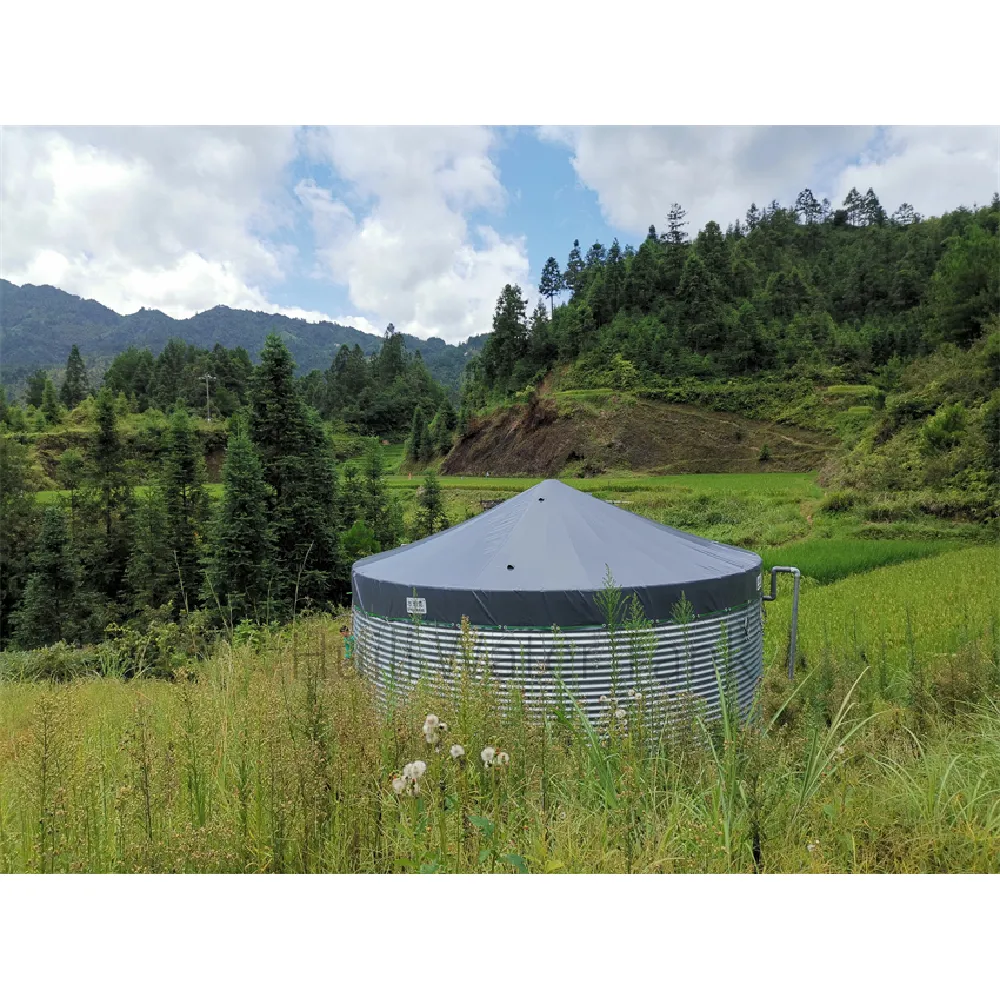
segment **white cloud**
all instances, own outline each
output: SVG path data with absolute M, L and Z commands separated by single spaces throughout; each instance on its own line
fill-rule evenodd
M 490 328 L 496 298 L 505 282 L 517 282 L 530 294 L 527 250 L 523 239 L 502 237 L 488 225 L 469 226 L 468 214 L 481 210 L 500 211 L 507 198 L 490 155 L 494 136 L 484 128 L 404 129 L 324 129 L 309 134 L 306 145 L 314 157 L 331 165 L 349 189 L 349 204 L 312 180 L 301 180 L 294 191 L 311 216 L 320 263 L 326 275 L 345 285 L 356 309 L 415 335 L 436 335 L 454 343 Z
M 125 314 L 145 305 L 182 318 L 216 305 L 275 311 L 261 287 L 281 280 L 295 260 L 294 248 L 269 241 L 264 235 L 290 219 L 294 204 L 281 189 L 282 172 L 295 154 L 295 135 L 292 129 L 3 129 L 4 165 L 0 198 L 3 215 L 3 276 L 16 283 L 51 284 L 99 301 Z
M 863 193 L 871 186 L 889 213 L 904 202 L 911 203 L 922 215 L 937 215 L 963 205 L 971 208 L 974 203 L 986 204 L 1000 187 L 1000 128 L 954 128 L 910 127 L 888 129 L 884 144 L 863 155 L 859 163 L 846 166 L 835 181 L 834 194 L 838 205 L 853 185 Z
M 571 147 L 573 166 L 581 183 L 596 193 L 604 216 L 613 226 L 642 235 L 650 223 L 662 228 L 671 203 L 678 202 L 686 209 L 692 234 L 712 218 L 724 226 L 736 218 L 742 219 L 752 201 L 760 207 L 775 199 L 788 206 L 803 187 L 811 187 L 817 197 L 829 196 L 838 206 L 853 183 L 863 191 L 872 186 L 889 212 L 906 200 L 924 214 L 938 213 L 964 203 L 987 202 L 998 185 L 998 129 L 892 128 L 883 133 L 873 128 L 846 127 L 704 128 L 587 128 L 539 130 L 542 138 Z

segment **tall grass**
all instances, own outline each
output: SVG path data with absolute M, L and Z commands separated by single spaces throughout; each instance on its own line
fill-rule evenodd
M 961 542 L 949 540 L 834 538 L 829 539 L 811 538 L 776 548 L 764 548 L 760 552 L 766 574 L 775 565 L 793 565 L 799 568 L 804 576 L 814 579 L 821 583 L 830 583 L 852 575 L 868 572 L 881 566 L 892 565 L 939 554 L 961 547 Z
M 66 683 L 8 682 L 0 685 L 0 871 L 358 872 L 607 872 L 1000 871 L 1000 691 L 996 563 L 979 549 L 882 569 L 805 593 L 800 632 L 803 658 L 794 687 L 783 676 L 786 601 L 769 606 L 765 680 L 758 712 L 744 725 L 728 707 L 719 723 L 652 729 L 638 698 L 592 725 L 565 692 L 541 705 L 502 691 L 468 649 L 457 686 L 444 690 L 429 680 L 381 712 L 367 684 L 344 662 L 334 619 L 300 620 L 294 645 L 290 630 L 234 644 L 222 639 L 211 657 L 191 662 L 170 681 L 81 678 Z M 413 760 L 426 762 L 417 795 L 395 794 L 393 782 Z M 449 726 L 434 748 L 422 731 L 429 712 Z M 479 753 L 488 745 L 509 755 L 505 765 L 486 767 Z

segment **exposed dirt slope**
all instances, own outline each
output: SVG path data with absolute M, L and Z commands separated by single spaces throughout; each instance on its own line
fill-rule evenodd
M 665 474 L 689 472 L 807 471 L 819 468 L 833 443 L 821 434 L 693 407 L 641 400 L 624 394 L 600 393 L 560 393 L 497 411 L 473 423 L 442 465 L 444 475 L 558 476 L 578 472 L 585 475 L 627 469 Z M 759 455 L 766 444 L 770 457 L 763 462 Z

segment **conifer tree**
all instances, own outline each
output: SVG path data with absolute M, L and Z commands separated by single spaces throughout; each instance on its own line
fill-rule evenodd
M 275 585 L 272 590 L 277 602 L 289 608 L 297 592 L 299 601 L 323 602 L 337 597 L 342 565 L 336 515 L 339 508 L 337 481 L 332 456 L 317 414 L 305 405 L 294 378 L 294 363 L 287 347 L 273 332 L 267 338 L 254 376 L 251 397 L 250 436 L 258 451 L 264 475 L 272 491 L 268 506 L 274 531 L 275 557 Z
M 567 267 L 564 276 L 564 286 L 573 293 L 580 291 L 582 274 L 584 269 L 579 240 L 575 239 L 568 257 Z
M 87 372 L 78 347 L 74 343 L 68 356 L 64 380 L 60 392 L 60 399 L 68 409 L 74 409 L 89 393 L 89 389 Z
M 862 211 L 864 220 L 866 225 L 883 225 L 888 218 L 872 188 L 870 186 L 862 200 Z
M 667 215 L 667 232 L 661 237 L 666 243 L 676 246 L 682 245 L 687 242 L 688 234 L 684 228 L 687 212 L 677 203 L 673 203 Z
M 428 439 L 434 453 L 445 453 L 448 449 L 448 440 L 449 433 L 446 426 L 446 422 L 443 408 L 439 408 L 428 427 Z
M 174 567 L 177 589 L 175 608 L 192 610 L 201 590 L 202 576 L 201 550 L 207 511 L 204 460 L 189 416 L 185 408 L 177 406 L 171 416 L 158 485 L 163 498 L 167 544 Z
M 398 502 L 389 495 L 384 479 L 384 469 L 381 451 L 378 445 L 373 443 L 366 453 L 364 471 L 364 495 L 363 518 L 375 534 L 380 551 L 386 551 L 398 545 L 403 536 L 402 514 Z
M 794 207 L 796 211 L 806 225 L 813 225 L 820 220 L 821 210 L 820 204 L 815 197 L 810 189 L 806 188 L 797 197 Z
M 856 187 L 852 187 L 845 198 L 843 204 L 844 209 L 846 210 L 849 224 L 853 226 L 860 225 L 862 220 L 863 204 L 863 199 Z
M 51 379 L 46 378 L 41 409 L 48 423 L 54 425 L 59 423 L 61 418 L 61 412 L 57 394 Z
M 449 526 L 444 510 L 439 481 L 433 469 L 429 469 L 425 476 L 423 487 L 419 500 L 419 508 L 417 516 L 415 536 L 419 538 L 426 537 Z
M 410 434 L 407 439 L 405 452 L 407 459 L 416 463 L 424 460 L 426 445 L 427 430 L 422 408 L 418 405 L 413 412 Z
M 19 647 L 26 649 L 47 645 L 65 638 L 74 638 L 76 620 L 78 615 L 77 594 L 79 579 L 69 540 L 65 515 L 57 505 L 49 505 L 44 512 L 40 535 L 31 556 L 32 573 L 28 580 L 19 609 L 14 615 L 14 640 Z
M 344 525 L 352 525 L 362 514 L 364 506 L 363 484 L 359 477 L 357 468 L 352 464 L 346 464 L 340 490 L 341 505 L 340 523 Z
M 82 555 L 86 587 L 97 591 L 110 601 L 120 600 L 129 555 L 131 531 L 130 520 L 134 505 L 131 479 L 128 473 L 125 452 L 118 429 L 115 401 L 107 387 L 102 387 L 96 399 L 96 429 L 88 474 L 80 497 L 81 525 L 86 525 L 86 535 L 77 546 Z
M 0 385 L 0 424 L 5 424 L 8 419 L 9 408 L 6 387 Z
M 20 601 L 30 573 L 30 556 L 37 530 L 38 517 L 30 469 L 31 465 L 28 448 L 7 435 L 0 435 L 0 649 L 6 645 L 11 633 L 11 616 Z
M 132 610 L 136 612 L 160 608 L 172 600 L 176 611 L 178 598 L 183 603 L 178 591 L 178 575 L 171 546 L 165 497 L 160 482 L 154 479 L 147 487 L 143 495 L 137 498 L 132 519 L 133 541 L 126 572 L 126 583 Z
M 269 519 L 270 492 L 259 458 L 243 421 L 236 417 L 231 430 L 223 472 L 223 496 L 215 515 L 211 531 L 211 553 L 207 563 L 205 600 L 212 607 L 221 606 L 231 622 L 244 619 L 265 620 L 269 617 L 268 598 L 275 561 L 273 534 Z
M 374 531 L 362 519 L 353 521 L 351 527 L 343 534 L 343 542 L 346 562 L 349 567 L 356 561 L 374 554 L 380 551 Z
M 38 369 L 28 376 L 25 402 L 27 406 L 33 406 L 36 408 L 41 408 L 43 402 L 43 398 L 45 386 L 48 376 L 44 370 Z
M 550 315 L 554 310 L 554 296 L 565 288 L 563 277 L 557 261 L 554 257 L 549 257 L 542 269 L 539 285 L 540 295 L 550 298 Z

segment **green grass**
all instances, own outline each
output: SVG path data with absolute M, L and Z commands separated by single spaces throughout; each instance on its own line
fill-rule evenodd
M 794 565 L 806 576 L 825 584 L 859 573 L 863 573 L 879 567 L 934 556 L 961 546 L 962 541 L 946 540 L 922 540 L 845 538 L 811 538 L 776 548 L 761 549 L 765 572 L 775 565 Z
M 318 618 L 301 623 L 295 649 L 321 655 L 294 661 L 290 630 L 218 648 L 173 681 L 81 678 L 69 684 L 0 683 L 0 871 L 223 872 L 997 872 L 1000 868 L 1000 627 L 996 605 L 1000 574 L 995 554 L 981 548 L 953 552 L 803 589 L 798 676 L 791 686 L 783 669 L 789 607 L 786 589 L 768 609 L 761 724 L 742 727 L 734 722 L 650 740 L 640 714 L 592 728 L 574 713 L 530 713 L 516 697 L 504 708 L 488 681 L 469 676 L 460 691 L 442 695 L 421 687 L 390 714 L 379 714 L 367 686 L 342 661 L 336 619 Z M 449 723 L 446 741 L 466 748 L 461 762 L 430 750 L 420 730 L 428 711 Z M 428 770 L 416 797 L 395 795 L 391 780 L 412 760 L 425 760 Z M 487 771 L 478 755 L 487 744 L 509 752 L 507 767 Z
M 856 676 L 866 671 L 866 691 L 872 701 L 891 699 L 912 705 L 915 684 L 924 683 L 929 675 L 939 675 L 943 686 L 961 687 L 962 678 L 948 675 L 950 670 L 964 667 L 973 646 L 982 666 L 994 671 L 1000 660 L 1000 560 L 994 547 L 979 545 L 846 577 L 826 586 L 803 584 L 799 628 L 800 654 L 820 683 L 834 685 L 829 676 L 832 662 L 840 662 Z M 767 605 L 766 655 L 776 661 L 784 657 L 790 612 L 790 584 L 786 579 L 779 582 L 779 600 Z
M 777 492 L 796 491 L 804 497 L 822 497 L 822 489 L 816 485 L 814 473 L 775 472 L 771 473 L 717 473 L 652 476 L 640 474 L 561 479 L 566 484 L 586 492 L 614 491 L 623 492 L 661 488 L 681 488 L 706 492 L 719 491 L 740 491 L 769 495 Z M 451 489 L 513 491 L 520 491 L 542 482 L 541 478 L 489 477 L 447 477 L 440 477 L 441 486 Z M 387 476 L 387 483 L 394 488 L 416 488 L 423 484 L 423 476 L 415 473 L 412 479 L 405 476 Z

